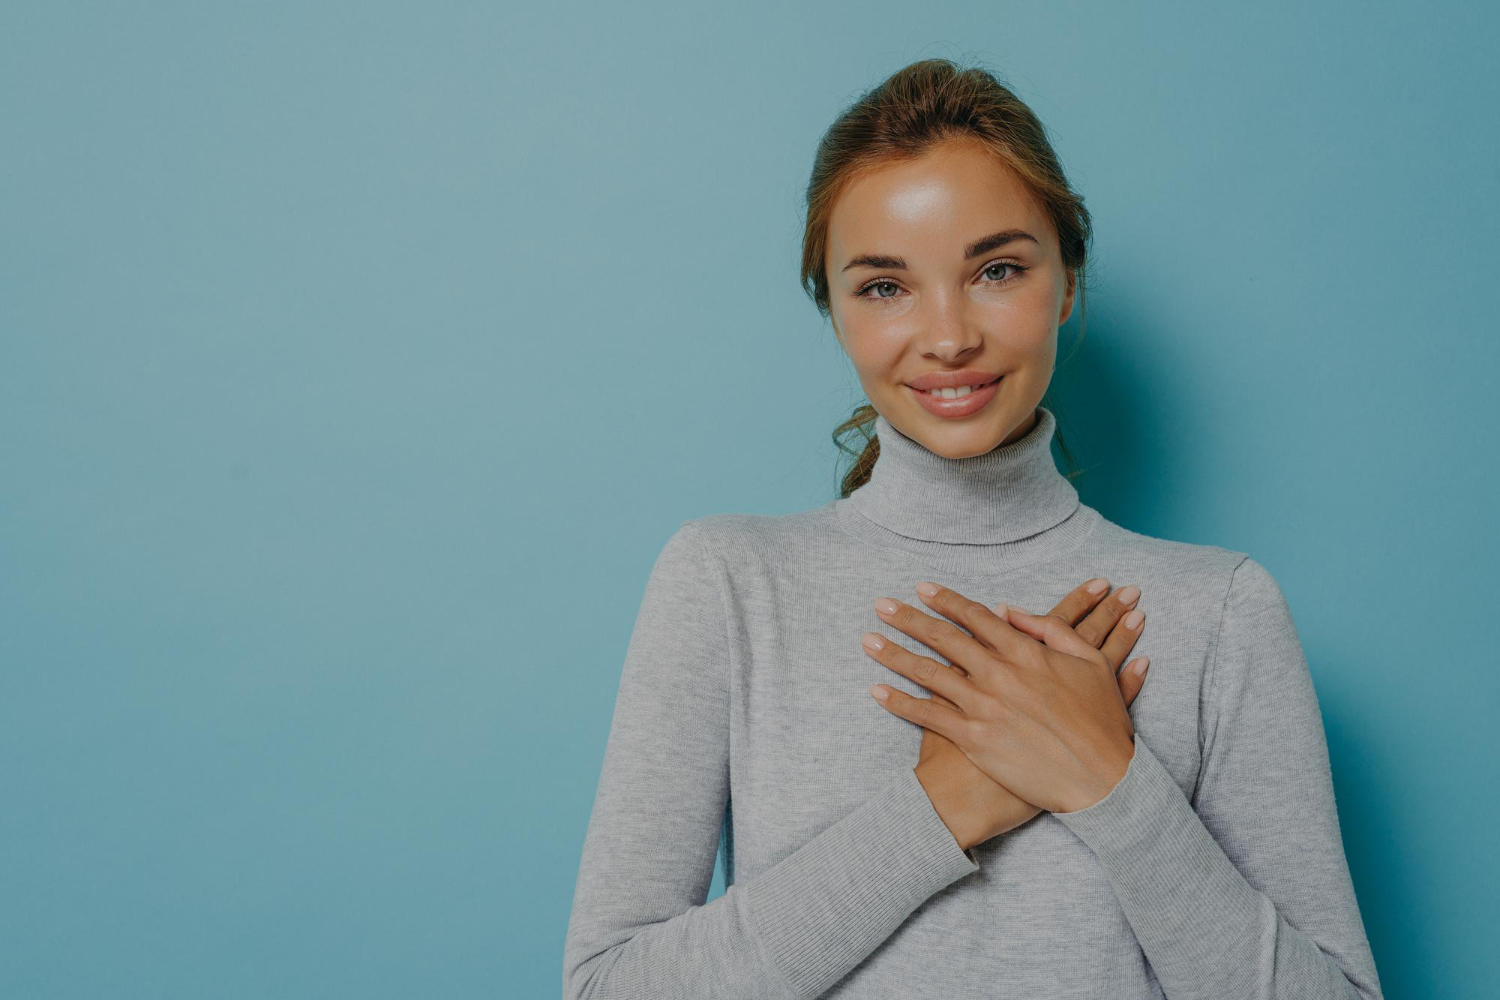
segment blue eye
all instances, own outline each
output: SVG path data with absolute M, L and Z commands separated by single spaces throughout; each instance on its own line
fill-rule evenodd
M 1017 281 L 1030 268 L 1010 259 L 988 263 L 980 273 L 984 275 L 1001 268 L 1009 268 L 1015 273 L 1008 277 L 990 280 L 983 283 L 994 285 L 1006 285 Z M 882 277 L 870 280 L 855 293 L 855 297 L 860 298 L 880 300 L 889 300 L 896 297 L 894 292 L 888 295 L 877 294 L 873 296 L 865 294 L 872 289 L 886 287 L 899 289 L 899 284 L 891 279 Z
M 1020 272 L 1024 272 L 1025 268 L 1018 264 L 1010 261 L 999 261 L 988 264 L 982 273 L 987 273 L 994 269 L 1009 267 L 1018 273 L 1011 278 L 1003 279 L 996 283 L 1005 283 L 1019 276 Z
M 858 294 L 863 296 L 867 290 L 884 286 L 895 288 L 895 283 L 888 280 L 881 279 L 870 283 L 862 288 Z M 889 298 L 894 296 L 888 295 L 881 295 L 877 294 L 874 298 Z

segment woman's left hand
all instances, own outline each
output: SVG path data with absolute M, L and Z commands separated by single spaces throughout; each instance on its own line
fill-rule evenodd
M 1008 623 L 988 607 L 940 585 L 929 595 L 921 592 L 933 584 L 917 587 L 925 603 L 946 617 L 939 618 L 896 600 L 893 613 L 876 608 L 879 617 L 942 655 L 959 670 L 930 668 L 941 665 L 926 657 L 899 657 L 897 663 L 919 665 L 913 671 L 889 667 L 956 705 L 957 709 L 880 684 L 873 689 L 889 692 L 883 704 L 892 713 L 947 737 L 981 770 L 1025 800 L 1052 813 L 1083 810 L 1104 798 L 1124 775 L 1134 754 L 1134 731 L 1115 674 L 1101 652 L 1079 638 L 1073 652 L 1054 649 Z

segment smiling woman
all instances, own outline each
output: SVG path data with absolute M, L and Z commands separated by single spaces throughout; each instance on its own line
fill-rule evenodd
M 842 264 L 825 291 L 834 331 L 854 365 L 875 412 L 948 457 L 965 457 L 1017 439 L 1035 426 L 1030 412 L 1044 395 L 1054 367 L 1057 330 L 1074 310 L 1077 276 L 1065 262 L 1045 209 L 1016 172 L 982 142 L 951 137 L 918 156 L 865 168 L 845 183 L 828 213 L 826 261 Z M 966 232 L 1000 226 L 972 242 L 960 242 Z M 860 249 L 899 245 L 901 253 Z M 966 396 L 948 391 L 961 386 L 973 387 Z M 940 386 L 947 398 L 932 394 Z
M 564 994 L 576 998 L 1013 996 L 1018 997 L 1381 997 L 1344 853 L 1319 706 L 1290 610 L 1272 575 L 1245 552 L 1142 536 L 1088 507 L 1051 459 L 1058 422 L 1043 400 L 1054 370 L 1058 329 L 1082 303 L 1090 221 L 1031 110 L 989 73 L 932 59 L 905 67 L 846 110 L 821 141 L 808 190 L 803 283 L 848 356 L 869 399 L 835 432 L 866 435 L 837 499 L 789 516 L 718 514 L 683 522 L 653 565 L 626 655 L 564 949 Z M 706 902 L 721 839 L 728 889 Z

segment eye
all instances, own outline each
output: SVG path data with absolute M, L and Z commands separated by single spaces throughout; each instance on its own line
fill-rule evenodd
M 899 287 L 896 283 L 888 279 L 879 278 L 871 281 L 860 288 L 856 293 L 856 297 L 869 298 L 886 299 L 894 297 L 894 292 L 890 295 L 880 295 L 870 296 L 865 293 L 872 288 L 886 287 L 894 289 Z
M 900 286 L 891 279 L 880 277 L 868 282 L 855 292 L 855 297 L 860 298 L 880 300 L 889 300 L 895 298 Z M 981 270 L 980 275 L 988 275 L 998 269 L 1009 268 L 1014 273 L 1007 277 L 988 280 L 982 283 L 999 286 L 1009 284 L 1019 280 L 1029 267 L 1013 260 L 997 260 L 989 263 Z M 868 294 L 872 289 L 891 288 L 890 294 Z
M 1010 277 L 989 282 L 993 284 L 1007 284 L 1019 279 L 1028 268 L 1014 261 L 1008 260 L 992 261 L 986 265 L 980 274 L 988 274 L 998 268 L 1010 268 L 1016 273 Z

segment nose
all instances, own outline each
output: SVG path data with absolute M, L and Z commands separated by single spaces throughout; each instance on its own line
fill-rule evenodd
M 951 364 L 967 357 L 982 346 L 982 335 L 970 313 L 968 296 L 960 294 L 943 294 L 928 299 L 929 314 L 923 318 L 920 333 L 916 339 L 918 348 L 926 355 Z

